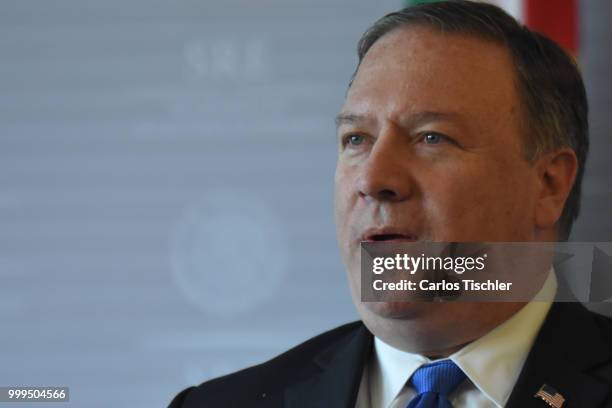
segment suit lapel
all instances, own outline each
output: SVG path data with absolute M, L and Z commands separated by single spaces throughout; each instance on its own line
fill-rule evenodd
M 299 376 L 304 379 L 286 388 L 285 395 L 285 407 L 290 408 L 323 407 L 354 408 L 356 401 L 357 395 L 364 366 L 371 351 L 373 337 L 364 326 L 360 325 L 356 330 L 345 338 L 339 341 L 318 355 L 313 360 L 313 365 L 304 370 Z
M 602 405 L 605 398 L 610 396 L 609 386 L 598 381 L 589 374 L 589 370 L 607 364 L 612 364 L 612 351 L 602 338 L 590 312 L 579 303 L 554 303 L 534 343 L 506 406 L 508 408 L 546 408 L 547 404 L 534 396 L 544 383 L 551 386 L 565 398 L 564 408 L 598 407 Z M 287 387 L 285 391 L 285 408 L 323 407 L 354 408 L 363 370 L 371 351 L 373 337 L 363 325 L 359 325 L 354 331 L 315 357 L 310 365 L 297 375 L 302 379 Z
M 612 360 L 610 349 L 602 339 L 590 313 L 579 303 L 554 303 L 530 352 L 517 382 L 507 404 L 507 408 L 545 408 L 547 404 L 534 396 L 543 384 L 551 386 L 566 399 L 564 408 L 598 407 L 610 391 L 608 386 L 597 381 L 587 374 L 588 369 Z

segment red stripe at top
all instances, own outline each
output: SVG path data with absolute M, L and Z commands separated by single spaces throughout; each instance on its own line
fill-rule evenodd
M 577 0 L 524 0 L 525 9 L 525 21 L 527 26 L 531 29 L 541 33 L 552 39 L 573 55 L 577 55 L 578 47 L 578 25 Z

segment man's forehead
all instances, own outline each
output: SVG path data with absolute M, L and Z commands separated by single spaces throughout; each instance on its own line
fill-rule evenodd
M 404 72 L 405 76 L 403 80 L 408 81 L 414 80 L 413 76 L 418 76 L 418 80 L 438 81 L 447 77 L 469 80 L 469 73 L 483 73 L 496 74 L 501 70 L 514 75 L 514 65 L 509 51 L 506 47 L 487 39 L 483 39 L 471 34 L 447 33 L 428 27 L 413 27 L 396 29 L 384 35 L 374 43 L 365 55 L 360 64 L 353 82 L 361 83 L 365 81 L 370 81 L 390 75 L 395 75 L 394 80 L 399 82 L 403 79 L 396 74 Z
M 342 122 L 355 121 L 370 113 L 380 114 L 383 110 L 391 116 L 395 115 L 418 114 L 432 118 L 432 112 L 440 118 L 445 114 L 456 112 L 463 114 L 467 111 L 511 108 L 519 102 L 516 86 L 516 75 L 510 54 L 505 48 L 489 40 L 481 40 L 473 36 L 445 34 L 431 28 L 416 27 L 407 29 L 394 30 L 377 41 L 365 56 L 351 85 L 340 118 Z
M 417 111 L 413 112 L 406 112 L 396 117 L 395 121 L 404 126 L 417 126 L 423 123 L 450 121 L 461 121 L 462 117 L 461 113 L 454 111 Z M 374 112 L 355 112 L 344 110 L 336 116 L 335 121 L 337 128 L 345 125 L 362 126 L 375 125 L 378 119 Z

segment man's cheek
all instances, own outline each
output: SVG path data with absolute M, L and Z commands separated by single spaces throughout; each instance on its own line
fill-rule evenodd
M 445 185 L 426 196 L 424 202 L 425 226 L 431 236 L 431 239 L 447 241 L 461 241 L 470 238 L 475 230 L 482 228 L 478 220 L 486 214 L 488 198 L 481 193 L 480 187 L 464 182 L 456 181 Z
M 336 232 L 339 245 L 346 262 L 349 253 L 350 241 L 350 227 L 351 223 L 350 218 L 351 213 L 349 191 L 343 178 L 337 173 L 335 189 L 335 196 L 334 200 L 336 224 Z
M 349 180 L 341 174 L 336 177 L 335 192 L 335 209 L 337 221 L 339 223 L 348 221 L 350 214 L 351 191 L 350 187 Z

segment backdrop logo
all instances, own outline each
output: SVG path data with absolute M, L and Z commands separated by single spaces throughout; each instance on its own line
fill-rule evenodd
M 283 228 L 265 201 L 253 196 L 252 192 L 237 192 L 233 190 L 215 192 L 188 207 L 173 232 L 170 247 L 170 260 L 176 283 L 188 300 L 203 310 L 218 315 L 229 315 L 250 310 L 273 296 L 280 284 L 288 267 L 288 249 Z M 272 245 L 276 256 L 268 257 Z

